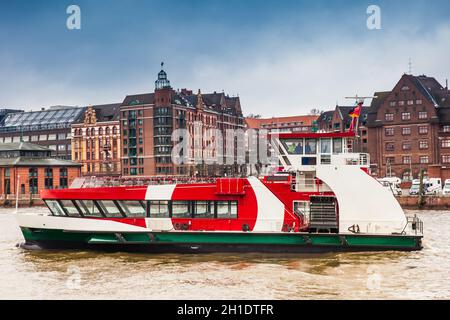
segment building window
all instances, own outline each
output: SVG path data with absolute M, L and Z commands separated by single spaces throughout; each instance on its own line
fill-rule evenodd
M 394 134 L 394 128 L 385 128 L 385 135 L 388 136 L 393 136 Z
M 420 140 L 419 143 L 419 149 L 424 150 L 424 149 L 428 149 L 429 145 L 428 147 L 428 140 Z
M 427 119 L 428 117 L 428 113 L 426 111 L 422 111 L 420 112 L 419 113 L 419 119 Z
M 394 119 L 394 114 L 392 113 L 386 113 L 385 116 L 385 121 L 393 121 Z
M 60 171 L 60 180 L 59 187 L 62 188 L 68 188 L 68 172 L 67 168 L 61 168 Z
M 429 156 L 420 156 L 419 159 L 420 164 L 428 164 L 429 162 Z
M 407 141 L 405 142 L 403 142 L 402 146 L 402 150 L 411 150 L 411 142 Z
M 45 168 L 44 173 L 45 171 L 45 179 L 44 181 L 45 185 L 45 189 L 53 189 L 53 169 L 51 168 Z
M 411 156 L 403 156 L 402 159 L 403 164 L 411 164 Z
M 443 132 L 447 133 L 450 132 L 450 125 L 447 125 L 443 126 Z
M 445 163 L 450 163 L 450 155 L 443 155 L 442 158 L 442 162 Z
M 385 147 L 386 151 L 394 151 L 395 149 L 395 144 L 393 142 L 390 142 L 386 143 Z
M 441 147 L 444 148 L 449 148 L 450 146 L 450 139 L 443 139 L 441 143 Z
M 402 130 L 402 135 L 410 135 L 411 133 L 411 128 L 409 127 L 403 127 Z
M 395 157 L 386 157 L 386 164 L 390 165 L 391 164 L 395 164 Z
M 414 100 L 408 100 L 407 103 L 409 105 L 414 105 Z
M 419 126 L 419 134 L 428 134 L 428 127 L 426 126 Z
M 396 105 L 396 101 L 392 101 L 388 104 L 392 107 L 395 107 Z
M 4 171 L 4 193 L 7 194 L 11 194 L 11 190 L 10 177 L 11 173 L 10 172 L 10 168 L 5 168 Z
M 29 189 L 30 194 L 38 194 L 38 169 L 36 168 L 30 168 L 29 171 Z
M 416 100 L 416 105 L 422 105 L 422 103 L 423 103 L 421 99 L 417 99 L 419 100 Z
M 410 120 L 411 118 L 411 116 L 409 112 L 403 112 L 401 115 L 402 120 Z
M 399 101 L 398 104 L 400 106 L 404 106 L 405 105 L 405 101 L 401 100 L 403 101 Z

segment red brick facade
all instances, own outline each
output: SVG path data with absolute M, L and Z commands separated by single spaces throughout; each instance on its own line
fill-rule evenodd
M 379 97 L 373 100 L 368 119 L 369 152 L 371 156 L 372 168 L 372 174 L 380 177 L 389 176 L 396 176 L 406 180 L 418 178 L 420 170 L 424 169 L 430 177 L 450 178 L 447 168 L 450 164 L 450 122 L 448 118 L 449 104 L 448 98 L 449 94 L 448 89 L 443 87 L 433 78 L 422 76 L 417 77 L 405 74 L 390 92 L 379 92 L 374 95 Z

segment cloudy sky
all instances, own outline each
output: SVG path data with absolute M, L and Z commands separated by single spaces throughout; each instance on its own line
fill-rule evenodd
M 258 113 L 266 117 L 295 115 L 309 112 L 312 108 L 331 109 L 336 103 L 349 104 L 343 97 L 351 95 L 371 95 L 374 91 L 391 89 L 403 73 L 408 72 L 408 62 L 411 57 L 413 74 L 425 74 L 436 77 L 443 85 L 450 76 L 450 0 L 418 1 L 374 1 L 226 0 L 127 0 L 96 1 L 92 0 L 16 0 L 0 2 L 0 107 L 14 107 L 32 110 L 51 105 L 83 105 L 119 102 L 128 94 L 151 92 L 162 60 L 173 87 L 207 91 L 224 91 L 231 95 L 239 95 L 245 114 Z M 66 28 L 67 6 L 75 4 L 81 8 L 81 30 L 70 30 Z M 368 30 L 367 25 L 367 7 L 373 4 L 381 8 L 381 30 Z

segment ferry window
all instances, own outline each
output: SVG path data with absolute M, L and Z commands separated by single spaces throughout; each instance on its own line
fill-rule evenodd
M 237 202 L 235 201 L 218 201 L 217 206 L 217 216 L 219 219 L 232 218 L 237 218 Z
M 337 154 L 342 153 L 342 139 L 340 138 L 335 138 L 337 139 L 333 139 L 333 154 Z
M 110 201 L 108 200 L 106 201 L 97 201 L 97 202 L 104 214 L 108 217 L 116 218 L 123 217 L 119 209 L 116 205 L 114 201 Z
M 76 203 L 82 212 L 84 216 L 91 217 L 103 217 L 102 215 L 95 204 L 94 201 L 90 200 L 75 200 Z
M 121 208 L 128 218 L 141 218 L 146 217 L 146 205 L 144 201 L 118 201 L 118 203 Z
M 174 201 L 172 204 L 172 217 L 177 218 L 187 218 L 191 217 L 191 214 L 189 208 L 189 202 L 187 201 Z
M 60 200 L 60 202 L 64 210 L 68 216 L 75 217 L 79 217 L 80 215 L 79 211 L 78 210 L 75 206 L 73 202 L 70 200 Z
M 283 142 L 288 153 L 288 154 L 297 155 L 303 154 L 303 139 L 294 140 L 290 139 L 292 140 L 287 140 Z
M 62 208 L 59 203 L 55 200 L 46 200 L 45 202 L 48 207 L 53 215 L 58 216 L 65 216 L 64 210 Z
M 150 217 L 155 218 L 169 218 L 169 205 L 168 201 L 150 201 Z
M 326 154 L 330 154 L 331 152 L 331 139 L 321 139 L 321 148 L 320 152 Z
M 197 201 L 195 204 L 195 217 L 198 218 L 214 218 L 215 213 L 214 206 L 214 202 L 212 201 Z
M 305 139 L 305 154 L 316 154 L 317 143 L 316 139 Z

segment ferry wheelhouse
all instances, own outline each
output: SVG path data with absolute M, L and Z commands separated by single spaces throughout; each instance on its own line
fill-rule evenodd
M 407 218 L 394 196 L 375 179 L 368 174 L 370 159 L 368 154 L 353 153 L 350 146 L 355 136 L 353 132 L 341 133 L 281 133 L 274 140 L 284 172 L 260 178 L 219 178 L 209 183 L 182 183 L 157 185 L 90 188 L 74 188 L 62 190 L 42 190 L 41 196 L 50 210 L 47 214 L 16 214 L 27 245 L 38 245 L 44 248 L 74 247 L 95 248 L 113 248 L 121 250 L 204 252 L 231 251 L 298 252 L 389 250 L 420 250 L 422 246 L 422 223 L 416 216 Z

